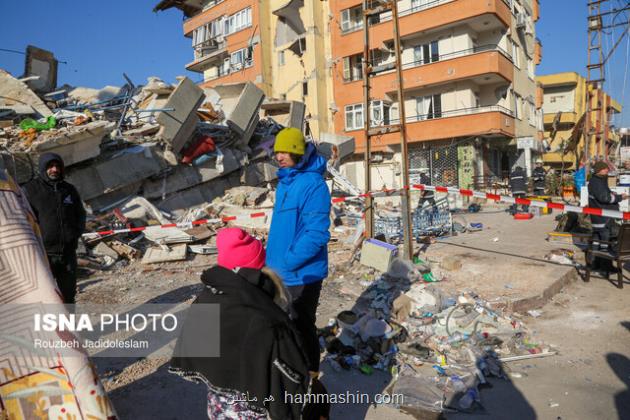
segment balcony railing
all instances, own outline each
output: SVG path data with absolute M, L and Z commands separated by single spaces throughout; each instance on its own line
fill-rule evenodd
M 212 76 L 205 79 L 206 81 L 213 80 L 226 76 L 230 74 L 238 72 L 250 67 L 253 65 L 253 59 L 249 59 L 242 63 L 237 63 L 233 64 L 228 67 L 217 67 L 217 74 Z
M 424 4 L 418 4 L 407 9 L 399 10 L 399 17 L 405 16 L 432 8 L 447 3 L 455 1 L 456 0 L 434 0 Z M 391 11 L 386 11 L 376 15 L 370 16 L 369 21 L 370 26 L 389 21 L 392 20 Z M 363 20 L 351 22 L 351 26 L 341 30 L 342 34 L 346 34 L 360 30 L 363 26 Z
M 511 55 L 497 44 L 488 44 L 486 45 L 478 46 L 445 54 L 439 55 L 438 60 L 428 59 L 430 60 L 419 60 L 408 62 L 402 64 L 403 69 L 412 68 L 417 67 L 435 62 L 452 59 L 484 52 L 495 51 L 500 53 L 510 60 L 512 60 Z
M 212 54 L 221 49 L 226 47 L 225 37 L 221 35 L 201 42 L 193 46 L 194 54 L 194 59 L 198 60 L 204 57 Z
M 434 112 L 427 114 L 420 114 L 406 117 L 406 122 L 411 123 L 433 119 L 445 118 L 450 117 L 472 115 L 491 112 L 500 112 L 513 117 L 514 116 L 513 112 L 509 109 L 499 105 L 490 105 L 492 106 L 487 106 L 467 108 Z M 392 119 L 390 124 L 398 124 L 401 119 Z

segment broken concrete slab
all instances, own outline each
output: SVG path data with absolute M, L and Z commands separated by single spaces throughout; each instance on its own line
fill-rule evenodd
M 102 121 L 95 121 L 79 126 L 70 126 L 55 130 L 48 130 L 41 133 L 32 145 L 32 150 L 39 154 L 50 152 L 57 153 L 63 158 L 65 166 L 70 166 L 83 161 L 97 157 L 101 153 L 100 146 L 103 138 L 113 131 L 116 125 L 114 122 Z
M 130 219 L 137 219 L 148 222 L 150 220 L 156 220 L 161 224 L 166 224 L 170 221 L 162 214 L 160 210 L 151 203 L 144 197 L 137 196 L 127 201 L 120 209 L 124 216 Z
M 331 159 L 339 161 L 344 158 L 351 155 L 355 152 L 355 141 L 354 137 L 328 133 L 321 133 L 320 135 L 318 149 L 320 153 L 330 160 Z
M 270 117 L 275 121 L 285 127 L 290 127 L 297 128 L 301 130 L 303 129 L 305 113 L 306 108 L 304 102 L 292 101 L 281 101 L 270 99 L 264 102 L 261 106 L 262 116 L 264 118 Z
M 221 199 L 216 199 L 214 203 L 220 203 L 238 206 L 254 207 L 258 206 L 265 201 L 269 193 L 269 189 L 249 186 L 241 186 L 229 189 Z
M 187 248 L 187 244 L 181 244 L 165 249 L 157 247 L 148 248 L 146 251 L 142 260 L 142 264 L 148 264 L 164 262 L 180 261 L 186 259 Z
M 235 102 L 229 99 L 226 94 L 221 94 L 221 99 L 223 106 L 223 111 L 226 116 L 226 123 L 230 129 L 238 135 L 240 140 L 239 144 L 244 146 L 247 145 L 254 131 L 259 120 L 259 109 L 265 97 L 264 92 L 251 82 L 247 82 Z M 231 105 L 235 105 L 229 109 L 225 105 Z
M 19 104 L 32 106 L 41 117 L 47 117 L 52 115 L 52 112 L 44 103 L 25 83 L 20 81 L 4 70 L 0 69 L 0 107 L 3 105 L 17 105 Z
M 248 229 L 256 229 L 267 230 L 270 228 L 272 209 L 259 209 L 255 212 L 266 212 L 265 216 L 257 217 L 253 218 L 249 216 L 252 214 L 252 209 L 245 208 L 238 206 L 214 203 L 210 206 L 218 216 L 225 217 L 236 217 L 236 220 L 229 221 L 230 225 Z
M 157 113 L 156 121 L 162 126 L 157 136 L 168 142 L 171 146 L 174 153 L 179 153 L 192 136 L 199 121 L 196 111 L 203 101 L 205 97 L 204 91 L 200 88 L 188 78 L 183 78 L 169 97 L 164 107 L 174 109 L 174 111 L 165 111 Z
M 144 144 L 129 148 L 108 157 L 99 163 L 86 167 L 68 172 L 68 181 L 76 187 L 83 200 L 90 200 L 115 190 L 141 181 L 166 169 L 167 165 L 157 152 L 155 145 L 151 144 Z
M 176 216 L 182 216 L 191 208 L 203 205 L 207 205 L 218 197 L 222 197 L 227 189 L 240 185 L 240 176 L 238 172 L 233 172 L 232 174 L 206 182 L 185 190 L 179 191 L 156 203 L 157 207 Z
M 28 44 L 26 51 L 26 60 L 24 77 L 36 76 L 37 79 L 30 80 L 26 83 L 33 91 L 41 94 L 51 92 L 57 87 L 57 72 L 58 62 L 55 58 L 53 53 L 48 51 Z
M 117 252 L 106 244 L 107 243 L 101 242 L 92 250 L 93 254 L 97 256 L 105 256 L 115 259 L 113 260 L 117 260 L 119 256 Z
M 168 244 L 192 242 L 194 238 L 179 228 L 173 227 L 164 228 L 159 226 L 149 226 L 143 231 L 145 238 L 153 242 L 161 244 Z
M 185 230 L 185 233 L 193 236 L 195 241 L 203 241 L 209 239 L 217 233 L 212 229 L 211 229 L 206 225 L 202 225 L 200 226 L 196 226 L 190 229 Z
M 214 246 L 206 245 L 188 245 L 188 248 L 192 253 L 206 255 L 213 255 L 218 253 L 218 249 Z
M 246 155 L 238 150 L 225 149 L 220 156 L 207 161 L 198 166 L 179 165 L 173 168 L 172 172 L 163 178 L 158 180 L 145 180 L 143 189 L 145 197 L 151 199 L 163 197 L 194 186 L 203 183 L 207 182 L 235 171 L 242 166 L 245 162 Z
M 266 161 L 259 161 L 257 162 L 252 162 L 243 168 L 243 177 L 242 177 L 244 184 L 252 186 L 259 186 L 277 179 L 277 175 L 278 167 L 277 167 Z

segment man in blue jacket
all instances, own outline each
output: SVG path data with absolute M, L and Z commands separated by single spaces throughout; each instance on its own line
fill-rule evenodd
M 328 252 L 331 200 L 330 193 L 323 177 L 326 170 L 326 159 L 318 154 L 313 143 L 306 143 L 303 133 L 295 128 L 285 128 L 277 134 L 274 146 L 275 157 L 280 167 L 278 174 L 279 181 L 276 193 L 273 215 L 268 239 L 266 264 L 280 276 L 286 285 L 292 301 L 293 316 L 298 329 L 302 335 L 309 364 L 309 369 L 314 377 L 319 371 L 320 352 L 316 326 L 316 311 L 323 281 L 328 276 Z

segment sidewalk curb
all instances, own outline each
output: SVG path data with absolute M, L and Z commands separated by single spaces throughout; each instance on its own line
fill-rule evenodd
M 567 285 L 579 279 L 579 275 L 577 269 L 573 267 L 568 268 L 565 273 L 559 277 L 539 294 L 497 303 L 497 307 L 515 312 L 525 312 L 529 310 L 543 307 L 547 303 Z

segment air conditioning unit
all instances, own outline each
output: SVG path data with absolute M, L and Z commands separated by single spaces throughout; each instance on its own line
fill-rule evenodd
M 526 27 L 527 23 L 527 17 L 525 13 L 518 13 L 516 16 L 516 26 L 518 29 L 522 29 Z

